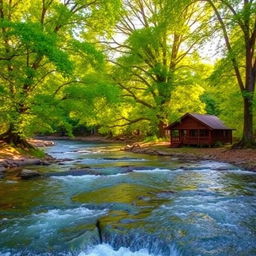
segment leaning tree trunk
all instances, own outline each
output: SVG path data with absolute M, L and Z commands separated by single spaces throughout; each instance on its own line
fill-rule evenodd
M 30 149 L 35 147 L 29 143 L 23 138 L 20 135 L 20 134 L 15 131 L 14 126 L 15 125 L 10 125 L 7 131 L 0 135 L 0 139 L 8 144 L 9 144 L 20 147 L 26 149 Z

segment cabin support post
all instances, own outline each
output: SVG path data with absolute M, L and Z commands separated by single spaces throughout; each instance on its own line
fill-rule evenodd
M 210 147 L 212 143 L 212 132 L 213 131 L 209 130 L 209 141 L 208 146 Z
M 201 147 L 200 138 L 200 129 L 198 129 L 197 132 L 197 136 L 198 140 L 197 145 L 198 143 L 199 147 Z

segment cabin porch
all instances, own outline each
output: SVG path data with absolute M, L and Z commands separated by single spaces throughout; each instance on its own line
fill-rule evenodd
M 179 129 L 174 130 L 171 130 L 171 147 L 178 147 L 184 145 L 211 145 L 213 141 L 212 138 L 212 131 L 205 129 Z
M 232 131 L 230 130 L 219 130 L 197 129 L 174 129 L 172 130 L 171 131 L 171 147 L 178 147 L 184 145 L 197 145 L 201 146 L 206 145 L 210 146 L 219 143 L 232 143 Z

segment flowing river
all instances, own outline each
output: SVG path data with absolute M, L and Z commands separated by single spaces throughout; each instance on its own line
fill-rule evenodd
M 252 256 L 256 254 L 256 173 L 241 170 L 229 164 L 206 161 L 196 162 L 180 160 L 169 157 L 143 155 L 120 151 L 120 145 L 71 141 L 56 141 L 55 145 L 45 150 L 55 158 L 66 158 L 62 163 L 45 166 L 30 166 L 26 168 L 44 173 L 46 177 L 29 180 L 19 180 L 15 170 L 0 180 L 0 256 L 22 255 L 27 256 L 31 255 L 54 256 L 68 255 L 83 256 L 224 256 Z

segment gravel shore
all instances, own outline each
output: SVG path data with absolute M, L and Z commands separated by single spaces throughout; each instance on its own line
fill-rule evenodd
M 256 149 L 231 149 L 230 147 L 212 148 L 194 148 L 190 147 L 184 148 L 170 148 L 168 142 L 161 143 L 135 143 L 131 145 L 127 145 L 124 150 L 137 153 L 156 155 L 169 156 L 176 157 L 180 159 L 193 160 L 212 160 L 229 163 L 237 166 L 243 169 L 251 171 L 256 171 Z

